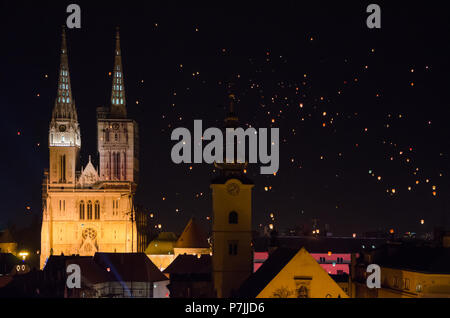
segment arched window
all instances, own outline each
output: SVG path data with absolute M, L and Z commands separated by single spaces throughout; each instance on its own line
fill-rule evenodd
M 84 201 L 80 201 L 79 211 L 80 215 L 80 220 L 84 220 L 85 216 L 85 206 Z
M 61 156 L 60 157 L 60 182 L 65 183 L 66 181 L 66 157 L 67 156 L 63 155 Z M 61 140 L 64 142 L 64 139 Z M 63 135 L 62 138 L 64 137 Z
M 116 169 L 115 174 L 116 172 L 116 177 L 119 181 L 121 179 L 120 168 L 120 152 L 117 152 L 116 155 Z
M 92 218 L 92 202 L 90 201 L 88 201 L 87 208 L 87 219 L 91 220 Z
M 98 200 L 96 201 L 95 202 L 95 218 L 96 220 L 100 219 L 100 205 Z
M 228 218 L 229 224 L 238 224 L 238 216 L 237 212 L 233 211 L 229 213 L 229 217 Z

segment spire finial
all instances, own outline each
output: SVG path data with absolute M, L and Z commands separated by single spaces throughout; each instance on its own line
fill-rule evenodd
M 63 54 L 67 54 L 67 45 L 66 36 L 65 25 L 62 25 L 62 40 L 61 53 Z
M 120 56 L 121 55 L 120 42 L 120 30 L 119 26 L 116 26 L 116 48 L 115 50 L 116 56 Z
M 234 84 L 229 82 L 228 87 L 229 108 L 227 116 L 225 119 L 225 126 L 231 128 L 236 128 L 238 124 L 238 118 L 235 112 L 235 104 L 236 98 L 232 88 Z
M 229 103 L 229 115 L 234 114 L 234 107 L 235 95 L 233 93 L 229 93 L 228 97 L 229 97 L 230 102 Z

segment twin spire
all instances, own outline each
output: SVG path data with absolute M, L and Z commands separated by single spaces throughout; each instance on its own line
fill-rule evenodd
M 112 84 L 111 105 L 111 114 L 120 117 L 125 118 L 127 114 L 126 109 L 126 103 L 124 85 L 122 62 L 120 43 L 120 38 L 119 29 L 117 26 L 116 31 L 116 46 L 115 50 L 113 78 Z
M 63 120 L 72 120 L 77 121 L 77 114 L 74 101 L 72 97 L 72 93 L 70 79 L 68 61 L 67 44 L 65 30 L 63 26 L 62 33 L 61 58 L 59 74 L 58 86 L 57 95 L 53 112 L 52 117 L 55 121 L 56 119 Z
M 52 120 L 77 121 L 77 113 L 74 100 L 73 101 L 70 79 L 68 60 L 67 44 L 65 28 L 63 25 L 62 32 L 61 59 L 59 75 L 57 95 L 52 115 Z M 114 65 L 111 100 L 111 114 L 117 117 L 125 118 L 127 114 L 126 109 L 126 104 L 124 86 L 123 72 L 121 55 L 119 27 L 116 30 L 116 45 L 114 57 Z

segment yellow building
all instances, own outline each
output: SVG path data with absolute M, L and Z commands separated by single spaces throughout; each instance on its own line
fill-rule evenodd
M 450 298 L 450 274 L 443 274 L 423 273 L 413 271 L 381 267 L 382 287 L 378 291 L 378 298 L 443 298 L 441 297 Z
M 355 287 L 356 297 L 361 298 L 450 298 L 450 248 L 425 246 L 400 246 L 394 247 L 390 246 L 378 251 L 364 255 L 364 261 L 360 261 L 356 268 Z M 380 280 L 381 288 L 368 288 L 366 282 L 367 275 L 366 271 L 367 265 L 372 263 L 379 264 L 381 271 Z
M 71 87 L 65 31 L 63 29 L 58 87 L 49 130 L 49 170 L 44 174 L 43 195 L 43 215 L 41 239 L 40 265 L 42 269 L 50 255 L 73 254 L 91 256 L 98 252 L 137 252 L 137 236 L 133 198 L 137 185 L 138 165 L 138 135 L 137 124 L 132 120 L 127 118 L 119 33 L 117 30 L 114 63 L 111 103 L 110 108 L 102 107 L 97 109 L 98 150 L 100 161 L 100 171 L 89 161 L 85 167 L 78 170 L 80 163 L 81 133 Z
M 348 298 L 347 294 L 306 250 L 305 248 L 297 249 L 277 248 L 269 257 L 259 269 L 243 284 L 238 293 L 238 297 L 257 298 Z

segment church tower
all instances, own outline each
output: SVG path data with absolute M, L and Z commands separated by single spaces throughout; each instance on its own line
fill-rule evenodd
M 42 190 L 43 210 L 41 236 L 40 267 L 43 268 L 52 255 L 68 255 L 93 256 L 96 252 L 119 253 L 136 252 L 139 248 L 137 243 L 142 241 L 142 234 L 137 232 L 134 198 L 137 176 L 137 126 L 135 122 L 127 118 L 119 37 L 117 32 L 113 87 L 110 109 L 97 109 L 99 135 L 97 137 L 102 176 L 91 161 L 91 155 L 87 163 L 79 163 L 79 155 L 81 144 L 80 131 L 70 81 L 65 30 L 63 28 L 60 66 L 57 95 L 50 123 L 49 135 L 50 165 L 49 170 L 45 172 Z
M 214 288 L 218 298 L 229 298 L 251 274 L 253 266 L 252 262 L 253 258 L 251 242 L 252 238 L 252 194 L 253 182 L 246 177 L 244 171 L 247 163 L 239 163 L 235 160 L 229 160 L 223 163 L 214 163 L 221 173 L 211 182 L 213 209 L 213 254 L 212 259 Z M 230 94 L 230 109 L 225 122 L 225 128 L 236 128 L 238 124 L 238 119 L 234 111 L 234 95 Z
M 66 39 L 65 30 L 63 27 L 62 34 L 61 57 L 57 94 L 50 124 L 49 133 L 50 167 L 49 174 L 50 184 L 74 185 L 76 177 L 75 174 L 79 159 L 79 154 L 81 143 L 80 128 L 78 122 L 77 113 L 74 100 L 72 94 L 68 61 L 67 44 Z
M 100 160 L 100 179 L 106 181 L 131 181 L 135 187 L 138 181 L 139 166 L 138 151 L 138 140 L 139 140 L 137 123 L 133 120 L 127 118 L 126 99 L 125 95 L 124 76 L 122 64 L 119 29 L 117 27 L 116 36 L 116 46 L 114 54 L 114 68 L 112 73 L 112 83 L 111 104 L 109 108 L 105 107 L 98 107 L 97 114 L 98 149 Z

